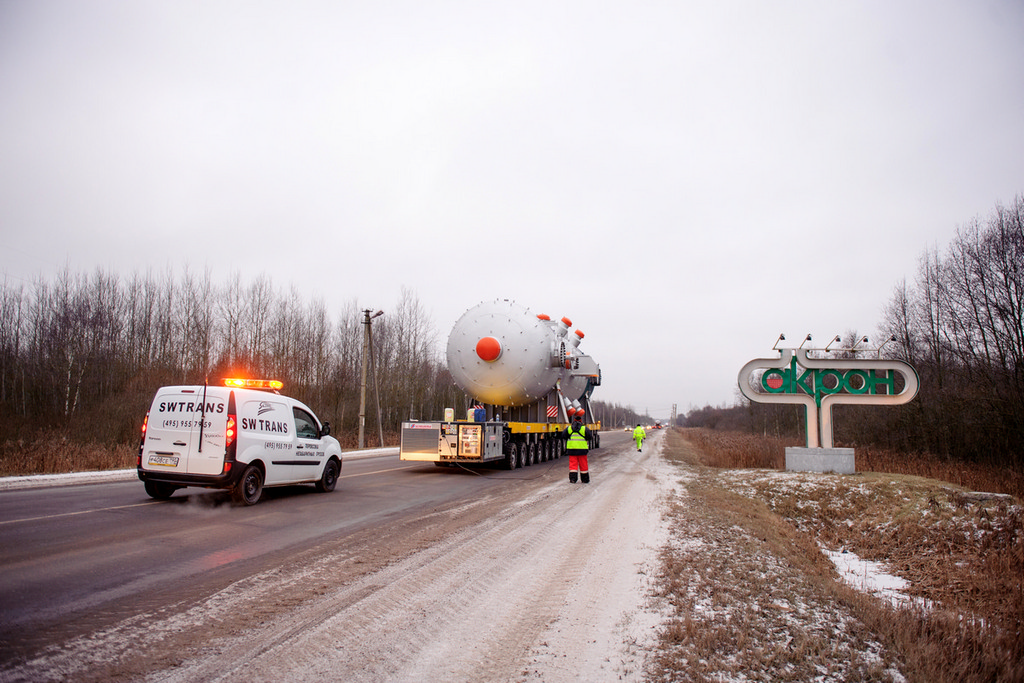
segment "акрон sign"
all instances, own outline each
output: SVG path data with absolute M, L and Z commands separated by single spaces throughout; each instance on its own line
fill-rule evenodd
M 752 401 L 763 403 L 788 403 L 806 406 L 807 448 L 833 448 L 831 408 L 836 404 L 895 405 L 907 403 L 916 396 L 919 386 L 918 374 L 909 364 L 895 360 L 851 358 L 810 358 L 810 351 L 828 353 L 828 349 L 810 349 L 799 347 L 778 349 L 780 356 L 775 359 L 755 359 L 744 365 L 738 376 L 739 388 L 743 395 Z

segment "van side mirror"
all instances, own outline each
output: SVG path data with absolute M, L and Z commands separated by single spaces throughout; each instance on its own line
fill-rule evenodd
M 326 436 L 330 434 L 330 426 L 329 422 L 324 422 L 321 428 L 320 433 L 320 437 Z

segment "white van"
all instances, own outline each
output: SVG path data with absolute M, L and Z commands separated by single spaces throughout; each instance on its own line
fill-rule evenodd
M 305 483 L 313 483 L 319 492 L 334 490 L 342 467 L 342 456 L 339 442 L 329 435 L 329 424 L 320 422 L 309 408 L 297 400 L 280 395 L 281 382 L 269 380 L 225 379 L 220 385 L 168 386 L 158 390 L 143 424 L 136 471 L 152 498 L 167 499 L 178 489 L 190 486 L 232 490 L 233 499 L 240 504 L 252 505 L 258 502 L 264 487 Z

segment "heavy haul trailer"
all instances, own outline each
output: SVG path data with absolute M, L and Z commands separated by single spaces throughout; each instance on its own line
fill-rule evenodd
M 401 460 L 433 462 L 438 465 L 475 464 L 503 462 L 509 470 L 561 457 L 565 448 L 563 434 L 569 423 L 556 421 L 544 421 L 502 420 L 501 406 L 483 405 L 469 412 L 474 413 L 473 419 L 423 422 L 409 421 L 402 424 L 400 455 Z M 585 424 L 590 449 L 598 449 L 600 441 L 600 422 L 590 422 Z M 483 411 L 486 415 L 482 421 L 476 421 L 477 413 Z
M 451 409 L 442 421 L 411 421 L 402 423 L 400 459 L 433 462 L 440 465 L 503 461 L 510 470 L 559 457 L 564 453 L 563 433 L 576 413 L 583 417 L 591 449 L 600 447 L 600 424 L 594 420 L 589 398 L 601 379 L 599 365 L 578 349 L 584 335 L 578 330 L 569 336 L 571 321 L 565 318 L 555 322 L 545 315 L 533 315 L 525 308 L 507 300 L 482 303 L 466 312 L 456 323 L 448 339 L 447 362 L 455 383 L 473 400 L 474 408 L 468 410 L 466 420 L 455 420 Z

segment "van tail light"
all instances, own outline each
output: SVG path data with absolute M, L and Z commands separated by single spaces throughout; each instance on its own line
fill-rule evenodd
M 141 427 L 140 442 L 137 458 L 137 467 L 141 467 L 143 451 L 148 424 L 148 412 L 144 419 Z
M 226 474 L 231 471 L 232 465 L 236 458 L 237 446 L 237 415 L 234 392 L 232 391 L 229 396 L 227 415 L 225 430 L 225 460 L 223 469 L 223 473 Z
M 236 416 L 229 414 L 227 418 L 226 429 L 226 445 L 229 449 L 234 445 L 236 438 Z

